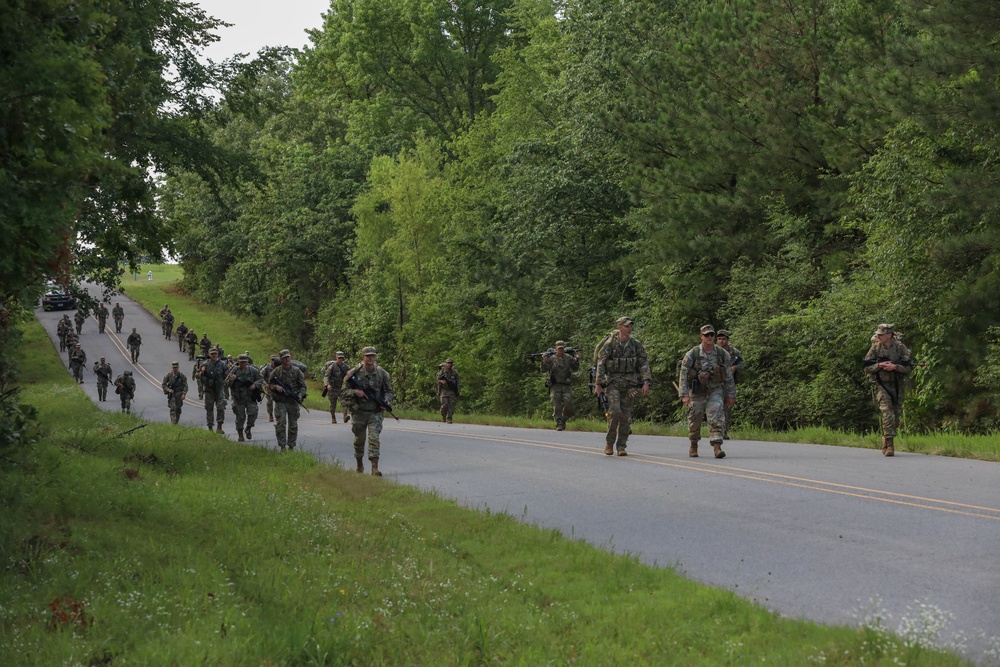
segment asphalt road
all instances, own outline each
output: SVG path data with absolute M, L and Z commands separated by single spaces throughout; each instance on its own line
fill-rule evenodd
M 964 653 L 980 664 L 1000 664 L 1000 467 L 992 463 L 899 452 L 890 460 L 873 450 L 769 442 L 729 441 L 725 460 L 704 457 L 712 449 L 703 441 L 703 459 L 689 459 L 686 438 L 633 436 L 626 458 L 604 456 L 601 434 L 394 420 L 386 418 L 380 466 L 388 479 L 448 496 L 469 507 L 504 513 L 616 552 L 631 554 L 650 564 L 674 567 L 687 577 L 733 591 L 783 615 L 834 624 L 854 624 L 877 613 L 889 629 L 903 629 Z M 169 421 L 160 381 L 175 359 L 190 376 L 192 364 L 160 332 L 158 320 L 122 296 L 126 317 L 122 335 L 114 335 L 112 321 L 102 336 L 93 317 L 85 325 L 80 341 L 89 358 L 85 384 L 79 387 L 97 402 L 92 363 L 104 355 L 116 373 L 133 367 L 137 385 L 135 410 L 148 420 Z M 354 465 L 350 425 L 329 423 L 329 413 L 314 410 L 300 421 L 300 446 L 328 463 Z M 138 365 L 132 366 L 123 342 L 134 325 L 145 340 Z M 274 448 L 275 438 L 262 403 L 254 443 Z M 205 429 L 204 407 L 189 398 L 181 421 Z M 62 313 L 36 313 L 58 349 L 55 327 Z M 102 409 L 120 409 L 112 390 Z M 235 430 L 231 411 L 224 427 L 232 439 Z

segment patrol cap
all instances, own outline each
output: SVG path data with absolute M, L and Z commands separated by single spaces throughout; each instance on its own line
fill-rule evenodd
M 248 355 L 244 354 L 242 354 L 238 356 L 237 361 L 240 362 L 249 362 L 250 359 Z
M 335 353 L 335 357 L 338 358 L 345 358 L 345 355 L 343 351 L 338 351 Z
M 209 354 L 216 354 L 216 356 L 219 352 L 220 351 L 216 348 L 214 347 L 208 350 Z
M 377 354 L 376 348 L 371 346 L 367 346 L 362 349 L 362 356 L 373 355 Z
M 271 356 L 271 361 L 274 362 L 280 362 L 280 358 L 278 356 L 274 355 Z
M 717 337 L 730 337 L 730 332 L 727 330 L 723 329 L 719 329 L 717 332 Z
M 288 349 L 284 349 L 279 352 L 279 356 L 282 360 L 283 359 L 287 357 L 291 358 L 291 354 Z
M 633 319 L 627 316 L 621 316 L 616 321 L 616 326 L 628 325 L 633 324 Z
M 716 334 L 714 327 L 710 324 L 705 324 L 700 329 L 700 335 Z
M 125 372 L 124 370 L 124 375 L 132 376 L 132 371 L 130 370 L 126 370 Z
M 894 334 L 894 324 L 888 324 L 884 323 L 878 325 L 875 333 L 879 335 L 888 334 Z
M 454 360 L 452 358 L 448 358 L 445 362 L 447 364 L 454 364 Z
M 171 365 L 173 366 L 171 367 L 179 367 L 179 362 L 177 361 L 173 361 Z

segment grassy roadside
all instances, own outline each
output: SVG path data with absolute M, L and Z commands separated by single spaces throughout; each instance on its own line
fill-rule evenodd
M 927 637 L 894 638 L 873 622 L 858 629 L 822 626 L 780 618 L 731 594 L 682 579 L 669 569 L 647 567 L 626 555 L 614 555 L 498 514 L 483 514 L 391 482 L 323 466 L 306 454 L 280 454 L 238 444 L 200 429 L 153 423 L 122 438 L 116 435 L 141 423 L 133 417 L 101 413 L 70 380 L 39 325 L 27 327 L 24 359 L 26 400 L 38 407 L 47 434 L 42 444 L 0 462 L 0 563 L 0 641 L 6 665 L 485 665 L 489 664 L 674 665 L 960 665 L 959 658 L 926 648 Z
M 255 360 L 262 360 L 274 350 L 285 347 L 274 338 L 252 327 L 247 321 L 210 304 L 205 304 L 178 290 L 175 283 L 183 277 L 183 270 L 178 264 L 142 266 L 141 279 L 149 269 L 153 271 L 154 281 L 126 282 L 126 293 L 154 314 L 168 302 L 175 313 L 183 313 L 188 325 L 200 333 L 208 325 L 212 340 L 221 340 L 227 351 L 235 353 L 250 350 Z M 907 434 L 896 438 L 896 448 L 900 451 L 994 461 L 1000 461 L 1000 435 L 975 436 L 946 434 L 913 435 Z M 817 444 L 880 449 L 880 434 L 857 435 L 819 427 L 809 427 L 787 431 L 772 431 L 754 428 L 733 429 L 732 436 L 736 439 Z M 461 413 L 456 415 L 456 422 L 549 429 L 553 426 L 551 419 L 515 417 Z M 669 425 L 637 422 L 633 426 L 633 432 L 639 435 L 687 437 L 686 424 Z M 604 433 L 606 426 L 603 420 L 583 417 L 568 422 L 568 430 Z M 320 397 L 320 382 L 311 379 L 307 403 L 311 409 L 326 410 L 329 403 Z M 397 414 L 405 418 L 437 421 L 441 417 L 436 412 L 400 409 Z

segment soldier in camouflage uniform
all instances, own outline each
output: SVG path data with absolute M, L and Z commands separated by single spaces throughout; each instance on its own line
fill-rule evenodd
M 93 371 L 97 376 L 97 388 L 100 402 L 106 401 L 109 383 L 113 374 L 112 367 L 106 361 L 105 357 L 101 357 L 99 361 L 94 364 Z
M 652 377 L 646 352 L 641 342 L 631 336 L 634 321 L 628 317 L 621 317 L 616 322 L 617 331 L 608 336 L 599 347 L 595 386 L 595 394 L 607 393 L 609 417 L 604 454 L 611 456 L 617 448 L 617 456 L 627 456 L 626 447 L 631 430 L 630 426 L 631 412 L 637 395 L 648 396 Z
M 882 417 L 883 440 L 882 445 L 882 454 L 887 457 L 894 457 L 894 441 L 902 415 L 906 381 L 913 368 L 912 356 L 907 347 L 898 339 L 893 324 L 879 324 L 875 332 L 876 340 L 871 346 L 863 362 L 863 368 L 876 383 L 877 397 Z
M 124 316 L 124 311 L 119 302 L 116 302 L 116 304 L 112 310 L 111 314 L 115 324 L 116 333 L 121 333 Z
M 270 375 L 277 366 L 281 363 L 280 358 L 276 356 L 272 356 L 269 362 L 262 365 L 260 369 L 261 375 L 265 382 L 265 392 L 266 406 L 268 414 L 268 422 L 274 422 L 274 402 L 273 397 L 269 389 L 268 383 Z
M 734 384 L 740 385 L 741 375 L 745 367 L 744 360 L 740 351 L 729 343 L 730 334 L 729 330 L 721 329 L 717 331 L 716 344 L 727 352 L 730 356 L 734 380 Z M 729 433 L 733 420 L 733 406 L 727 404 L 724 409 L 725 417 L 725 423 L 723 429 L 723 440 L 729 440 Z
M 679 376 L 679 391 L 682 401 L 687 408 L 690 446 L 689 457 L 698 457 L 698 444 L 701 437 L 701 427 L 706 414 L 708 419 L 710 434 L 710 442 L 713 446 L 715 459 L 727 456 L 722 448 L 725 419 L 725 407 L 734 405 L 736 394 L 731 357 L 725 350 L 715 345 L 715 331 L 713 325 L 704 325 L 700 331 L 701 343 L 687 352 L 682 360 Z
M 171 311 L 168 309 L 164 315 L 162 323 L 164 336 L 166 340 L 172 340 L 172 336 L 175 319 Z
M 226 378 L 226 383 L 231 393 L 235 415 L 238 440 L 242 442 L 252 438 L 252 432 L 258 413 L 258 405 L 264 381 L 256 367 L 250 364 L 250 357 L 244 354 L 238 356 L 236 367 L 232 368 Z
M 189 357 L 189 361 L 194 360 L 198 346 L 198 338 L 196 333 L 193 329 L 186 333 L 185 338 L 186 347 Z
M 99 329 L 99 333 L 103 334 L 105 331 L 108 315 L 109 317 L 109 312 L 105 304 L 102 302 L 100 304 L 96 314 L 97 314 Z
M 66 351 L 67 347 L 66 340 L 67 335 L 72 329 L 73 325 L 68 314 L 64 314 L 62 319 L 60 319 L 57 325 L 57 332 L 60 343 L 59 351 L 62 352 Z
M 341 394 L 344 403 L 350 410 L 353 418 L 354 448 L 357 472 L 364 473 L 363 461 L 367 434 L 369 460 L 371 464 L 371 475 L 383 476 L 378 467 L 380 455 L 380 435 L 383 425 L 383 411 L 376 401 L 368 398 L 364 390 L 357 388 L 351 380 L 353 378 L 373 396 L 390 405 L 394 397 L 391 387 L 391 381 L 388 373 L 376 363 L 377 353 L 375 347 L 366 347 L 362 349 L 363 361 L 356 367 L 348 371 Z
M 86 314 L 81 306 L 77 311 L 74 316 L 76 332 L 78 335 L 82 334 L 82 327 L 86 319 Z
M 80 384 L 84 384 L 83 375 L 83 371 L 87 361 L 87 356 L 79 344 L 75 344 L 73 349 L 69 356 L 71 369 L 73 376 Z
M 177 338 L 179 346 L 179 351 L 183 353 L 186 349 L 186 336 L 188 332 L 188 328 L 183 320 L 181 321 L 179 326 L 176 329 Z
M 171 365 L 172 369 L 169 373 L 165 375 L 161 383 L 162 389 L 167 398 L 171 422 L 173 424 L 177 424 L 181 415 L 183 404 L 188 388 L 187 379 L 180 370 L 179 362 L 174 361 Z
M 574 414 L 572 391 L 573 372 L 579 369 L 579 355 L 574 352 L 572 356 L 566 353 L 564 341 L 556 341 L 554 354 L 543 354 L 541 361 L 541 371 L 547 374 L 546 381 L 553 410 L 553 417 L 556 423 L 556 430 L 561 431 L 565 429 L 566 420 Z
M 116 389 L 115 393 L 119 395 L 121 400 L 122 412 L 126 413 L 130 413 L 131 404 L 135 394 L 136 386 L 131 371 L 126 371 L 116 378 L 114 382 Z
M 290 350 L 280 350 L 280 364 L 271 370 L 268 381 L 269 390 L 273 398 L 276 415 L 275 430 L 280 451 L 284 452 L 286 448 L 293 450 L 296 446 L 298 428 L 297 424 L 300 413 L 299 401 L 304 400 L 307 389 L 304 374 L 298 367 L 292 365 Z
M 440 403 L 440 412 L 443 422 L 452 423 L 457 402 L 460 395 L 460 376 L 454 369 L 454 360 L 449 358 L 445 361 L 443 366 L 436 375 L 437 385 L 437 391 Z
M 201 352 L 201 356 L 208 357 L 208 351 L 212 346 L 211 340 L 207 337 L 207 331 L 203 336 L 199 343 L 199 345 Z
M 66 350 L 68 359 L 72 357 L 73 352 L 80 343 L 78 334 L 71 328 L 66 335 Z
M 131 355 L 131 360 L 133 364 L 137 362 L 139 358 L 141 343 L 142 345 L 142 339 L 140 334 L 138 334 L 136 329 L 134 326 L 131 332 L 127 339 L 126 343 Z
M 344 378 L 350 368 L 345 361 L 345 354 L 341 351 L 337 351 L 334 360 L 329 361 L 324 368 L 323 381 L 325 390 L 330 406 L 331 422 L 337 424 L 337 403 L 342 387 Z M 344 423 L 348 423 L 350 417 L 345 406 L 343 412 Z
M 201 364 L 198 374 L 201 379 L 206 413 L 207 426 L 210 431 L 214 426 L 218 433 L 223 433 L 223 424 L 225 419 L 226 403 L 224 384 L 225 379 L 228 374 L 228 367 L 224 360 L 219 359 L 218 349 L 212 348 L 209 352 L 209 358 Z

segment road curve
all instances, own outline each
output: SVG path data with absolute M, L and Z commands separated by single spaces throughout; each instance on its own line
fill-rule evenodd
M 671 566 L 694 580 L 731 590 L 785 616 L 835 624 L 855 624 L 874 611 L 890 629 L 927 627 L 944 619 L 947 627 L 933 639 L 938 645 L 959 649 L 980 665 L 1000 662 L 1000 488 L 996 463 L 897 452 L 890 460 L 873 450 L 769 442 L 729 441 L 727 459 L 688 458 L 686 438 L 632 436 L 628 458 L 604 456 L 601 434 L 386 419 L 380 467 L 390 480 L 439 493 L 472 508 L 508 513 L 520 519 L 656 565 Z M 85 325 L 80 341 L 89 358 L 82 390 L 97 402 L 92 363 L 104 355 L 117 373 L 132 367 L 137 383 L 135 410 L 148 420 L 169 421 L 160 381 L 174 359 L 190 377 L 192 363 L 178 352 L 176 341 L 164 341 L 156 318 L 122 295 L 125 320 L 122 335 L 114 334 L 112 320 L 102 336 L 92 316 Z M 329 413 L 314 410 L 300 421 L 300 445 L 324 462 L 354 464 L 350 425 L 329 423 Z M 274 433 L 262 404 L 253 443 L 274 448 Z M 130 364 L 124 341 L 134 325 L 145 340 L 138 365 Z M 189 397 L 181 421 L 205 429 L 205 409 Z M 57 350 L 56 324 L 62 313 L 36 311 Z M 101 409 L 118 410 L 117 398 L 112 391 Z M 224 428 L 234 438 L 233 416 L 230 410 Z

